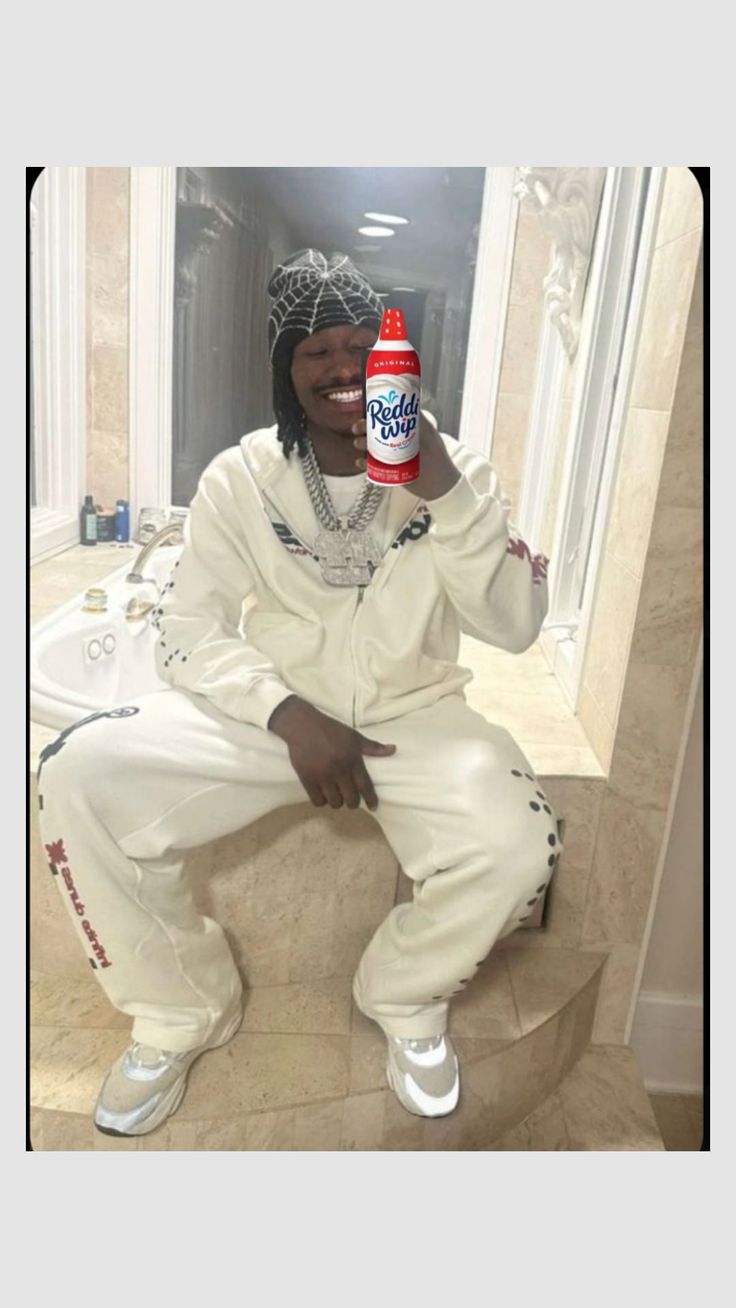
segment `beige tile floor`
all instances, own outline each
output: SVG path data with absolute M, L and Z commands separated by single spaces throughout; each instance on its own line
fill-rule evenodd
M 664 1150 L 660 1133 L 630 1048 L 598 1045 L 589 1047 L 556 1090 L 520 1123 L 493 1140 L 493 1132 L 462 1132 L 457 1120 L 462 1111 L 434 1122 L 420 1120 L 405 1112 L 391 1092 L 377 1087 L 362 1093 L 291 1106 L 277 1106 L 207 1121 L 192 1120 L 183 1108 L 151 1136 L 120 1140 L 95 1131 L 89 1112 L 61 1111 L 52 1107 L 30 1109 L 31 1144 L 35 1151 L 343 1151 L 448 1150 L 631 1152 Z M 468 1051 L 463 1049 L 466 1090 L 473 1068 L 467 1064 Z
M 537 643 L 522 655 L 513 655 L 466 636 L 461 637 L 459 663 L 474 670 L 474 680 L 464 689 L 469 706 L 511 731 L 538 775 L 603 777 L 604 772 L 580 724 L 568 704 Z M 30 582 L 30 616 L 32 624 L 133 557 L 140 546 L 102 543 L 94 547 L 75 546 L 32 567 Z M 32 756 L 58 733 L 33 724 L 31 734 Z
M 662 1093 L 650 1093 L 649 1098 L 667 1151 L 700 1151 L 703 1140 L 703 1096 Z

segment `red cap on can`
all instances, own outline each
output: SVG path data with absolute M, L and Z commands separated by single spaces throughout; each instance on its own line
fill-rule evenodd
M 384 340 L 403 341 L 407 340 L 406 328 L 403 311 L 396 308 L 386 308 L 384 312 L 380 332 L 380 339 Z

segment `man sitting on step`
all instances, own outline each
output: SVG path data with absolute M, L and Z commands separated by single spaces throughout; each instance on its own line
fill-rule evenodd
M 420 477 L 406 486 L 379 487 L 366 481 L 361 360 L 378 336 L 383 303 L 347 257 L 306 250 L 289 257 L 271 276 L 268 327 L 275 421 L 220 452 L 202 472 L 185 525 L 183 549 L 151 617 L 157 630 L 156 666 L 167 687 L 86 719 L 44 751 L 39 776 L 42 833 L 61 893 L 96 977 L 114 1006 L 133 1019 L 131 1045 L 112 1067 L 100 1091 L 93 1120 L 104 1133 L 135 1136 L 151 1132 L 179 1106 L 194 1058 L 234 1037 L 242 1021 L 242 981 L 220 924 L 197 912 L 183 874 L 186 851 L 240 829 L 277 808 L 309 800 L 315 807 L 365 807 L 373 814 L 413 887 L 413 901 L 394 906 L 368 943 L 352 983 L 356 1005 L 386 1033 L 388 1082 L 408 1112 L 431 1117 L 450 1113 L 458 1103 L 460 1069 L 447 1028 L 450 1002 L 471 980 L 496 941 L 517 928 L 545 888 L 560 851 L 556 814 L 513 736 L 468 707 L 463 689 L 473 674 L 457 662 L 461 632 L 508 651 L 523 652 L 535 641 L 547 609 L 546 558 L 532 553 L 508 522 L 508 506 L 490 461 L 420 417 Z M 345 570 L 326 566 L 325 538 L 330 562 L 343 550 Z

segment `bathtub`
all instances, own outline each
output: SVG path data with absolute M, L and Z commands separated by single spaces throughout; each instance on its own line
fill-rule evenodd
M 131 597 L 156 600 L 183 548 L 182 544 L 159 546 L 146 564 L 144 584 L 132 584 L 124 581 L 134 562 L 130 557 L 117 569 L 93 584 L 108 591 L 106 613 L 84 613 L 84 590 L 30 628 L 30 719 L 41 726 L 64 729 L 94 711 L 107 709 L 134 696 L 171 687 L 156 675 L 153 650 L 159 634 L 149 621 L 150 613 L 135 621 L 126 620 L 125 609 Z

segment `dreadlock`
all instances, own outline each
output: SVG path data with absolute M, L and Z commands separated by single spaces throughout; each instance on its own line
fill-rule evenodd
M 277 438 L 282 446 L 284 457 L 289 460 L 293 447 L 297 447 L 299 458 L 305 458 L 307 453 L 306 434 L 307 417 L 297 398 L 291 377 L 291 365 L 294 346 L 305 334 L 300 331 L 284 333 L 277 346 L 272 363 L 273 408 L 277 423 Z

